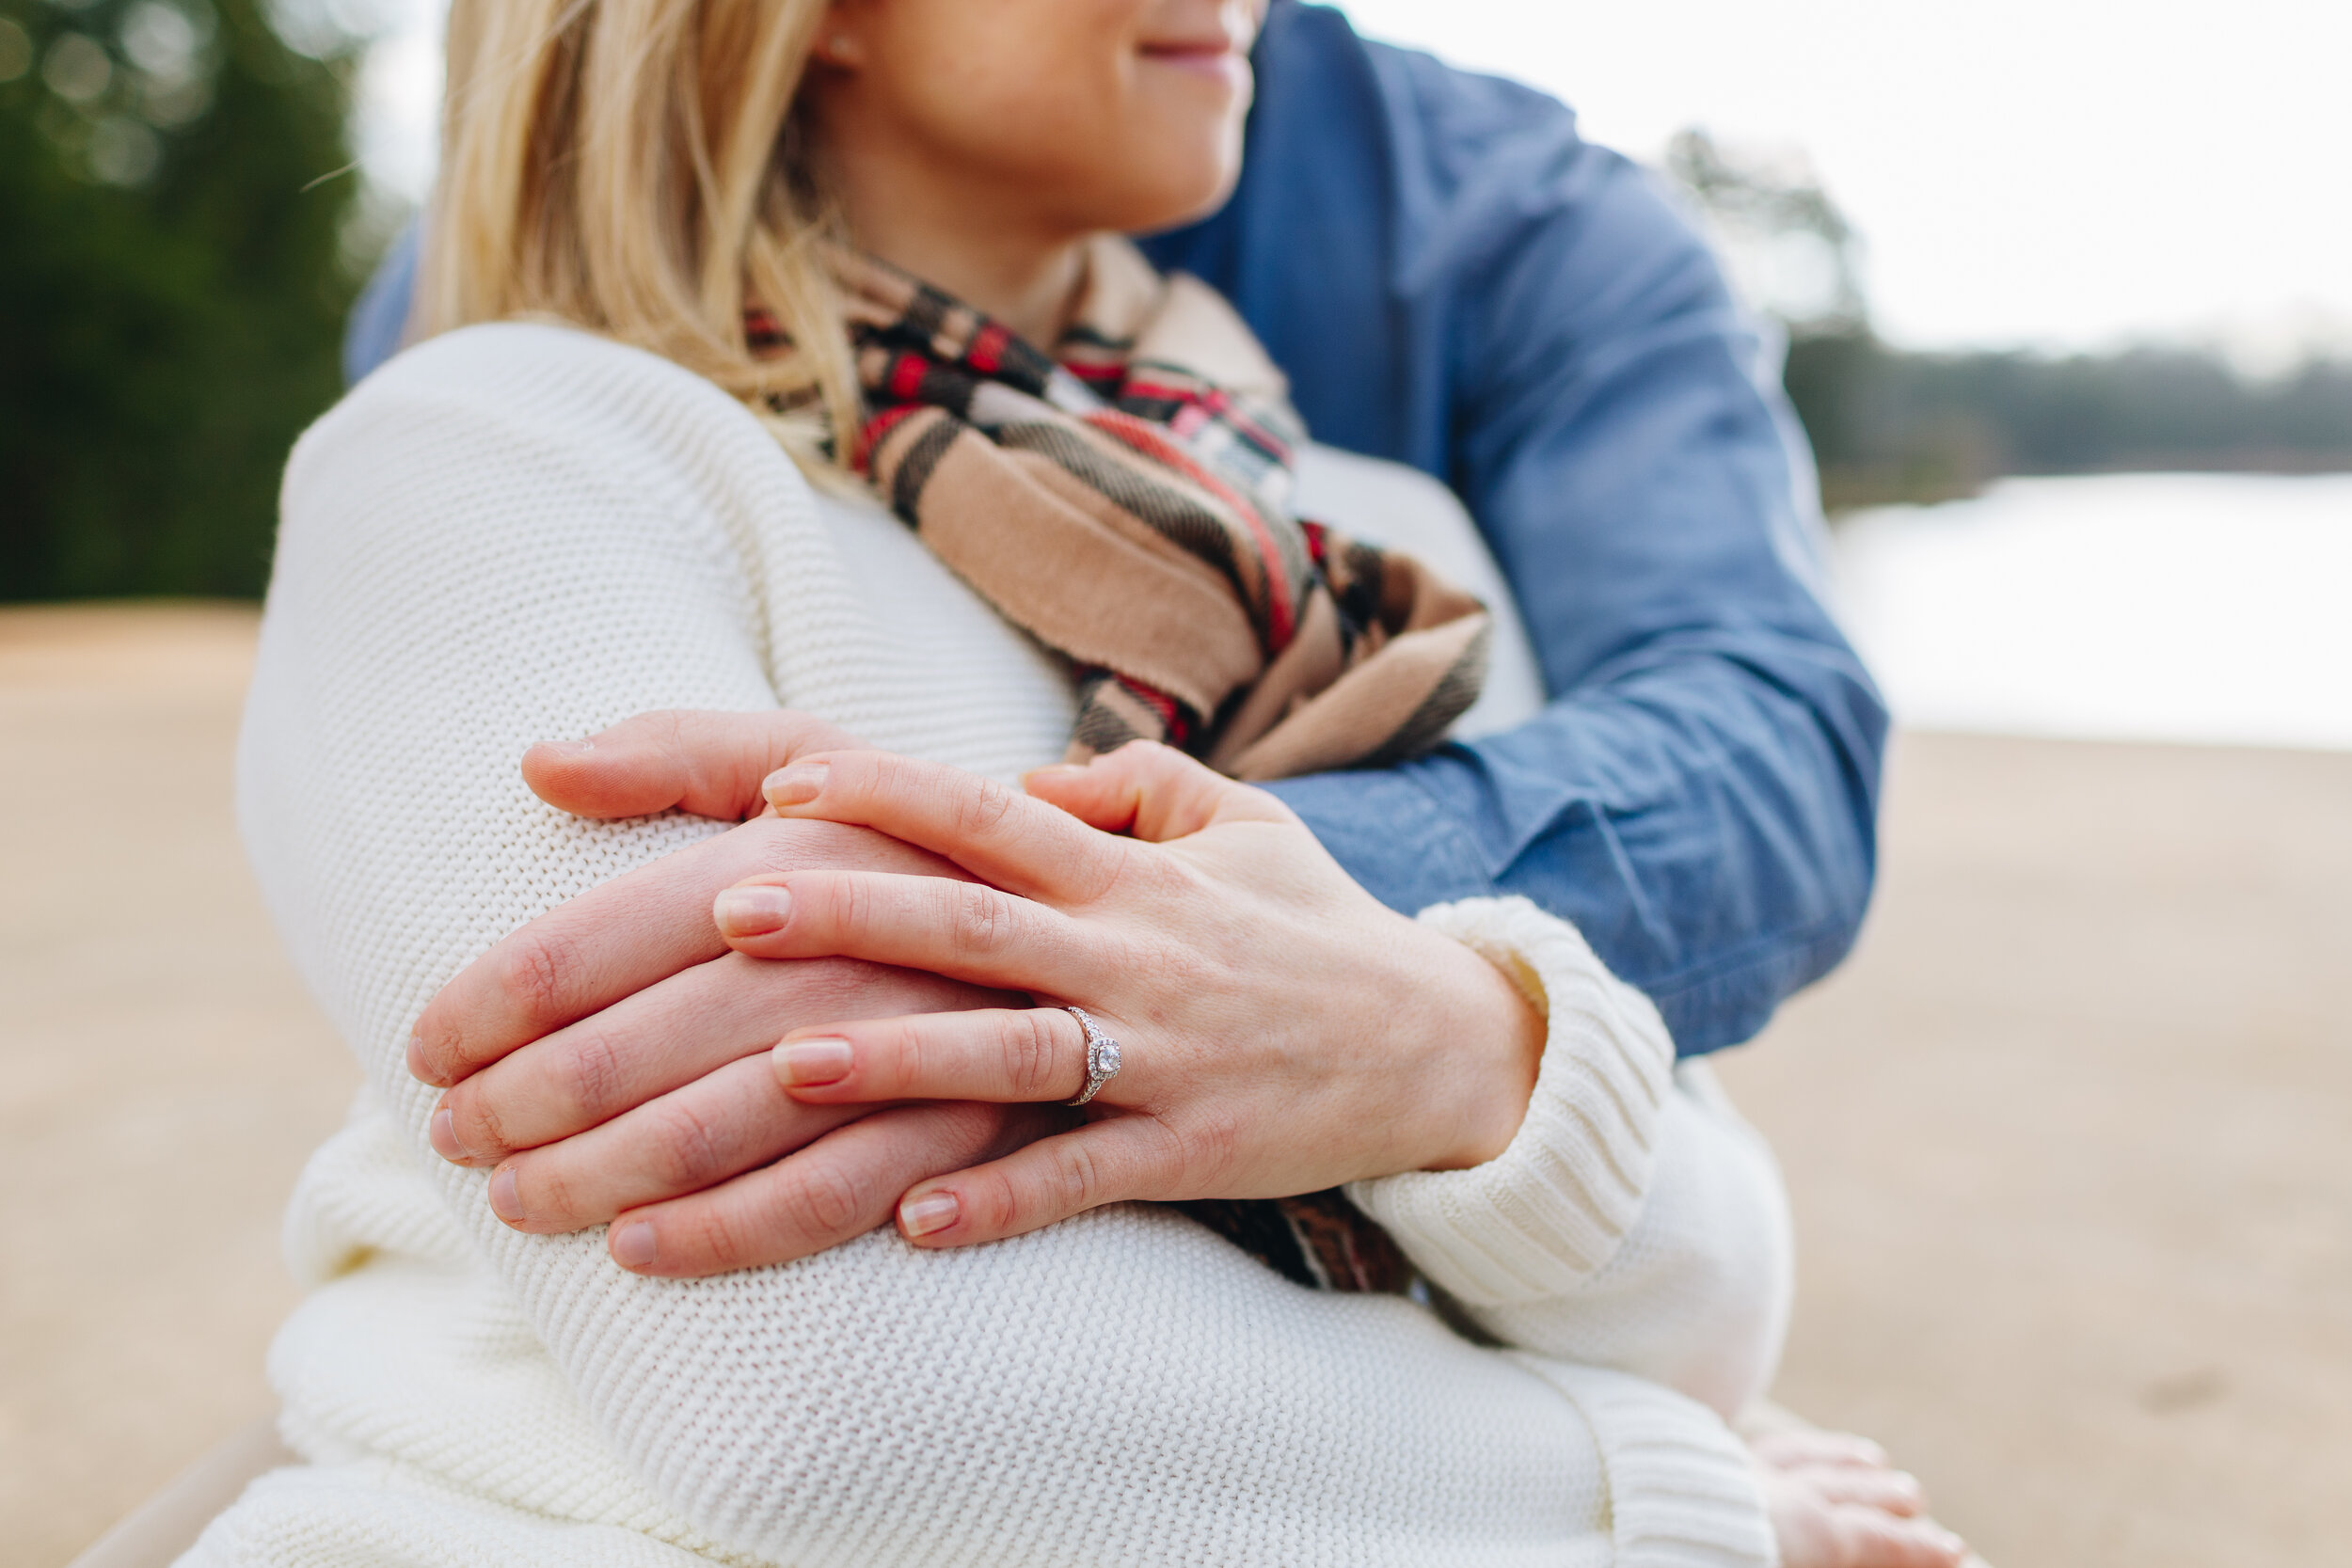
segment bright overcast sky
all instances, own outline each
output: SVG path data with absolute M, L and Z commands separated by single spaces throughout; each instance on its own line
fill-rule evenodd
M 1704 124 L 1724 143 L 1802 148 L 1869 243 L 1869 284 L 1881 329 L 1904 343 L 2096 345 L 2137 336 L 2223 338 L 2256 351 L 2312 332 L 2352 348 L 2352 5 L 2343 0 L 1343 0 L 1361 31 L 1532 82 L 1577 105 L 1589 136 L 1651 159 L 1677 127 Z M 386 0 L 405 21 L 381 46 L 372 79 L 371 162 L 389 183 L 415 192 L 429 169 L 437 0 Z

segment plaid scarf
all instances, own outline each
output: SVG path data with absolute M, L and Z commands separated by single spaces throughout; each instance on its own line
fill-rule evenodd
M 1178 746 L 1236 779 L 1260 780 L 1401 760 L 1429 748 L 1475 698 L 1485 674 L 1491 622 L 1482 605 L 1408 557 L 1351 541 L 1292 512 L 1293 453 L 1305 436 L 1279 372 L 1223 298 L 1188 276 L 1163 277 L 1123 240 L 1094 245 L 1080 307 L 1051 356 L 974 309 L 869 257 L 842 253 L 834 261 L 866 405 L 853 460 L 883 503 L 1003 615 L 1074 663 L 1079 703 L 1070 757 L 1078 761 L 1140 737 Z M 1388 1236 L 1334 1191 L 1277 1201 L 1200 1202 L 1181 1207 L 1297 1281 L 1340 1290 L 1403 1290 L 1411 1272 Z

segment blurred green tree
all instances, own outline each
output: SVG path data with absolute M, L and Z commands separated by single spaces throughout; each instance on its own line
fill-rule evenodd
M 346 127 L 358 45 L 347 33 L 315 25 L 298 34 L 311 54 L 291 48 L 262 0 L 0 0 L 0 601 L 143 594 L 257 595 L 266 580 L 279 472 L 293 438 L 339 394 L 338 333 L 366 261 L 348 245 L 359 190 Z

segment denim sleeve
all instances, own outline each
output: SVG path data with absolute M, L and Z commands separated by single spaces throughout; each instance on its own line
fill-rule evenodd
M 1397 910 L 1475 895 L 1519 894 L 1577 925 L 1613 970 L 1654 997 L 1685 1055 L 1749 1039 L 1786 996 L 1836 965 L 1856 936 L 1874 879 L 1876 795 L 1887 717 L 1870 679 L 1819 597 L 1819 531 L 1809 457 L 1776 384 L 1776 356 L 1734 307 L 1710 252 L 1643 170 L 1576 137 L 1566 110 L 1536 94 L 1353 39 L 1353 59 L 1311 81 L 1293 61 L 1287 78 L 1327 129 L 1350 95 L 1376 108 L 1385 124 L 1362 127 L 1351 146 L 1379 145 L 1388 210 L 1388 235 L 1359 234 L 1352 254 L 1385 249 L 1391 363 L 1334 379 L 1315 358 L 1362 354 L 1335 321 L 1310 341 L 1311 298 L 1257 296 L 1318 431 L 1432 469 L 1460 492 L 1515 588 L 1553 698 L 1523 727 L 1390 768 L 1306 777 L 1275 785 L 1359 882 Z M 1279 187 L 1307 175 L 1305 142 L 1282 146 L 1279 122 L 1265 127 L 1275 162 L 1221 222 L 1248 227 L 1250 198 L 1299 219 Z M 1214 241 L 1244 260 L 1249 247 L 1231 231 Z
M 356 303 L 346 323 L 342 349 L 342 365 L 346 386 L 355 385 L 395 355 L 402 346 L 410 311 L 420 244 L 420 229 L 414 219 L 394 238 Z

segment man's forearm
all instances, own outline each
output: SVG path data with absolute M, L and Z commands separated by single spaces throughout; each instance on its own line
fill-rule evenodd
M 1556 702 L 1526 727 L 1388 771 L 1319 776 L 1277 787 L 1364 885 L 1400 910 L 1495 890 L 1520 892 L 1578 925 L 1613 970 L 1653 994 L 1685 1052 L 1707 1052 L 1751 1037 L 1779 1000 L 1847 950 L 1867 901 L 1883 708 L 1817 594 L 1809 470 L 1766 342 L 1737 309 L 1708 247 L 1645 170 L 1578 137 L 1572 115 L 1536 93 L 1355 38 L 1334 11 L 1283 6 L 1268 23 L 1245 180 L 1225 212 L 1152 244 L 1161 264 L 1191 270 L 1231 293 L 1291 377 L 1300 410 L 1322 441 L 1416 465 L 1456 489 L 1506 575 Z

